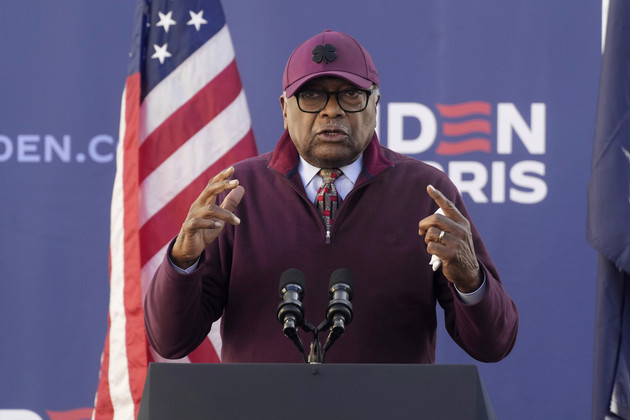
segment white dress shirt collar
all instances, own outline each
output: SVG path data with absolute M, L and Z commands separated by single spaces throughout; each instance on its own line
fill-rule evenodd
M 344 199 L 354 186 L 361 172 L 363 158 L 362 153 L 358 159 L 348 165 L 338 168 L 344 173 L 334 182 L 339 195 Z M 314 201 L 323 179 L 317 175 L 320 169 L 310 164 L 300 156 L 300 160 L 298 170 L 307 194 L 310 200 Z

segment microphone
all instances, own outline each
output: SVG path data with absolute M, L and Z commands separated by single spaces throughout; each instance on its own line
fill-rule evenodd
M 337 269 L 332 273 L 329 284 L 329 294 L 331 298 L 326 314 L 327 322 L 331 329 L 328 337 L 323 349 L 325 353 L 335 341 L 340 336 L 345 332 L 345 327 L 350 324 L 353 318 L 353 308 L 350 302 L 353 296 L 354 280 L 352 273 L 346 269 Z
M 304 322 L 304 312 L 302 302 L 305 292 L 305 278 L 303 274 L 299 269 L 291 268 L 284 271 L 281 276 L 279 286 L 279 295 L 282 300 L 277 309 L 277 319 L 283 326 L 283 333 L 294 342 L 302 354 L 304 354 L 304 348 L 298 334 L 298 327 L 302 326 Z

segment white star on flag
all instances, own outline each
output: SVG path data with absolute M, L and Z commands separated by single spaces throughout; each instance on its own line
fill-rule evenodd
M 164 63 L 165 58 L 170 57 L 173 55 L 171 53 L 167 51 L 168 45 L 168 43 L 166 43 L 161 47 L 156 44 L 153 45 L 155 52 L 151 57 L 152 58 L 156 58 L 160 61 L 160 65 Z
M 189 11 L 191 18 L 187 23 L 187 25 L 194 25 L 197 31 L 199 31 L 202 24 L 207 24 L 207 20 L 204 19 L 203 16 L 204 11 L 202 10 L 197 13 L 195 13 L 191 11 Z
M 156 26 L 160 26 L 164 27 L 165 32 L 169 33 L 168 32 L 169 28 L 171 25 L 176 25 L 176 21 L 172 19 L 172 11 L 170 11 L 166 14 L 161 13 L 163 12 L 158 12 L 158 13 L 160 20 L 156 25 Z

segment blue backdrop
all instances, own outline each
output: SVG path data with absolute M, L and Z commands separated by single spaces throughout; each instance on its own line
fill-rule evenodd
M 601 52 L 601 6 L 599 2 L 550 1 L 399 1 L 369 0 L 304 2 L 225 0 L 224 7 L 248 101 L 259 152 L 271 151 L 283 128 L 279 102 L 283 67 L 294 46 L 327 27 L 354 35 L 371 53 L 380 74 L 382 96 L 378 128 L 383 144 L 440 166 L 456 181 L 502 275 L 505 287 L 519 306 L 521 320 L 518 341 L 510 357 L 497 364 L 477 364 L 499 419 L 573 419 L 590 417 L 596 256 L 585 241 L 586 189 L 589 177 Z M 10 409 L 27 409 L 48 420 L 51 412 L 92 406 L 107 327 L 109 214 L 121 96 L 131 41 L 134 2 L 93 2 L 62 0 L 55 2 L 3 2 L 3 28 L 0 46 L 0 231 L 3 240 L 0 255 L 0 417 Z M 454 345 L 440 326 L 438 363 L 475 363 Z

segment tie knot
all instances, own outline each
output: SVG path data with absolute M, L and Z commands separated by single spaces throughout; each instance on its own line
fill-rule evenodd
M 338 169 L 321 169 L 319 173 L 323 180 L 326 184 L 332 183 L 343 173 Z

